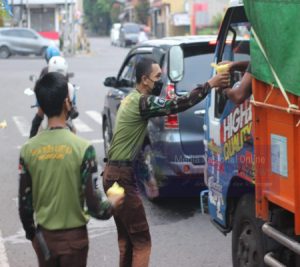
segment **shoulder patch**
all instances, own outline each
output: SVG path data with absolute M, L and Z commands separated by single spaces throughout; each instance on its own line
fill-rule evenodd
M 161 107 L 164 107 L 166 102 L 165 99 L 157 97 L 156 96 L 153 102 L 155 104 Z

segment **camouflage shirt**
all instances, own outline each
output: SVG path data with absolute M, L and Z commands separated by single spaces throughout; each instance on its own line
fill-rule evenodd
M 102 200 L 100 191 L 98 187 L 98 180 L 96 156 L 94 148 L 85 141 L 76 136 L 67 129 L 58 129 L 54 130 L 47 130 L 32 138 L 22 147 L 19 164 L 20 181 L 19 184 L 19 212 L 23 227 L 26 233 L 26 238 L 32 240 L 35 233 L 35 225 L 38 224 L 49 230 L 59 230 L 79 227 L 86 224 L 89 218 L 84 208 L 84 203 L 87 206 L 89 215 L 99 219 L 107 219 L 111 217 L 112 213 L 110 202 Z
M 143 143 L 146 134 L 148 119 L 152 117 L 163 116 L 184 111 L 202 101 L 206 96 L 211 88 L 209 84 L 205 83 L 204 85 L 201 85 L 193 90 L 187 95 L 170 99 L 166 99 L 151 95 L 143 95 L 137 90 L 133 90 L 127 97 L 122 100 L 117 116 L 114 130 L 114 134 L 111 142 L 111 146 L 108 152 L 108 156 L 109 160 L 128 160 L 133 161 L 136 157 Z

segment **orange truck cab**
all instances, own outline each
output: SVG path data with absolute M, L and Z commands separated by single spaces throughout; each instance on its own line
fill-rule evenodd
M 207 170 L 205 178 L 208 188 L 208 204 L 211 221 L 222 233 L 226 234 L 232 231 L 232 259 L 234 267 L 251 266 L 300 266 L 300 122 L 300 57 L 295 61 L 289 47 L 293 48 L 294 44 L 291 40 L 287 47 L 281 48 L 283 32 L 284 24 L 289 22 L 286 18 L 300 15 L 300 4 L 293 1 L 234 0 L 230 5 L 224 17 L 218 36 L 215 57 L 215 64 L 224 60 L 237 61 L 251 60 L 252 86 L 252 96 L 242 104 L 237 105 L 233 103 L 223 94 L 214 90 L 208 95 L 204 129 L 207 160 Z M 240 80 L 244 73 L 236 72 L 232 74 L 232 85 Z M 299 45 L 297 34 L 290 34 L 288 38 L 294 39 Z M 288 62 L 296 62 L 293 66 Z M 277 25 L 278 18 L 282 19 Z M 269 15 L 264 16 L 262 12 Z

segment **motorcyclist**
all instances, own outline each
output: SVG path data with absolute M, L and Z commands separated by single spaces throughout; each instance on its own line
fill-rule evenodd
M 59 49 L 55 46 L 50 46 L 46 49 L 45 56 L 45 61 L 46 59 L 47 66 L 43 68 L 40 74 L 39 78 L 40 78 L 46 74 L 47 72 L 48 74 L 48 64 L 51 58 L 55 56 L 61 56 L 61 53 Z
M 62 74 L 67 77 L 68 69 L 68 65 L 66 61 L 63 57 L 59 56 L 53 56 L 49 61 L 47 69 L 47 72 L 58 72 Z M 75 128 L 71 120 L 77 118 L 79 114 L 77 110 L 76 101 L 76 91 L 73 85 L 69 82 L 68 81 L 68 85 L 69 95 L 72 102 L 72 108 L 70 112 L 68 121 L 67 122 L 68 127 L 74 132 L 76 132 Z M 40 107 L 38 107 L 38 110 L 32 122 L 32 124 L 30 132 L 30 138 L 31 138 L 37 134 L 44 117 L 44 114 Z

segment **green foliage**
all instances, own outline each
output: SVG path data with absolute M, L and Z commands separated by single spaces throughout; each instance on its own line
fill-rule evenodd
M 1 28 L 4 24 L 4 20 L 9 17 L 8 16 L 8 15 L 6 11 L 2 5 L 2 1 L 0 1 L 0 26 Z
M 197 35 L 214 35 L 218 34 L 218 28 L 214 27 L 208 27 L 204 28 L 197 30 Z
M 219 28 L 221 24 L 223 19 L 223 14 L 221 13 L 219 13 L 215 15 L 212 19 L 212 26 L 216 28 Z
M 143 24 L 147 24 L 148 19 L 149 15 L 149 1 L 147 0 L 140 0 L 138 4 L 136 5 L 135 9 L 137 21 L 135 22 Z
M 111 23 L 118 22 L 118 17 L 121 11 L 121 7 L 116 0 L 84 0 L 85 23 L 86 23 L 89 29 L 93 32 L 101 34 L 108 34 Z
M 92 32 L 100 34 L 107 34 L 109 25 L 110 24 L 109 5 L 110 1 L 112 2 L 112 0 L 88 0 L 84 0 L 83 5 L 84 3 L 85 21 L 85 22 L 87 26 Z
M 115 1 L 116 0 L 97 0 L 97 5 L 98 9 L 102 12 L 100 13 L 110 13 L 112 6 Z
M 120 22 L 119 21 L 119 16 L 122 10 L 122 9 L 121 5 L 116 3 L 117 4 L 113 4 L 110 14 L 111 19 L 112 23 Z

